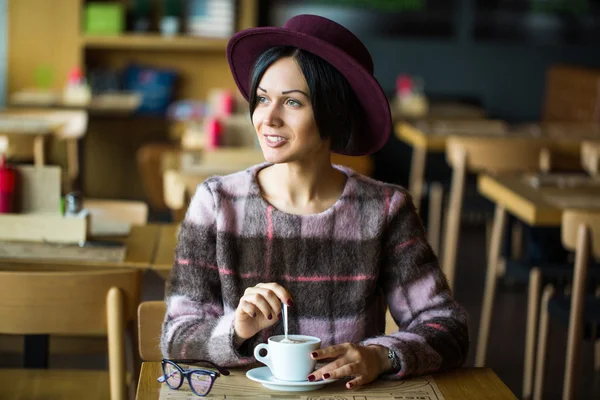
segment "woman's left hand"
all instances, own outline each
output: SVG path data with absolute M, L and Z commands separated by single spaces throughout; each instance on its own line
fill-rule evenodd
M 381 346 L 363 346 L 351 343 L 344 344 L 336 345 L 317 350 L 311 353 L 311 357 L 316 360 L 320 360 L 336 358 L 335 360 L 312 373 L 308 378 L 311 381 L 323 379 L 338 379 L 347 376 L 355 377 L 345 385 L 348 389 L 357 387 L 374 381 L 379 375 L 385 371 L 388 363 L 387 358 L 387 350 Z

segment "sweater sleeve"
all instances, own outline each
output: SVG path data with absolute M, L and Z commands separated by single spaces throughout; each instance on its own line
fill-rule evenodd
M 469 344 L 467 320 L 466 312 L 452 297 L 446 278 L 439 266 L 437 258 L 426 240 L 424 231 L 409 194 L 403 190 L 396 190 L 388 197 L 389 204 L 388 224 L 384 239 L 380 280 L 391 313 L 400 330 L 387 336 L 381 336 L 367 339 L 360 344 L 367 345 L 378 344 L 392 349 L 401 360 L 401 371 L 382 375 L 388 379 L 399 379 L 406 376 L 429 373 L 461 366 L 466 360 Z
M 216 254 L 217 248 L 217 235 L 215 198 L 206 180 L 198 188 L 191 201 L 180 230 L 173 268 L 168 281 L 166 299 L 167 309 L 162 328 L 161 349 L 164 357 L 174 359 L 202 359 L 211 361 L 224 366 L 236 366 L 248 364 L 254 360 L 249 357 L 244 357 L 234 346 L 234 326 L 235 310 L 224 306 Z

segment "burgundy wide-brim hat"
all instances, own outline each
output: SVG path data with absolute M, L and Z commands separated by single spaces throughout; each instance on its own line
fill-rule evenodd
M 351 32 L 341 25 L 326 18 L 314 15 L 298 15 L 288 20 L 283 27 L 259 27 L 240 31 L 232 36 L 227 45 L 227 58 L 235 81 L 242 95 L 248 101 L 250 87 L 251 71 L 258 57 L 270 48 L 278 46 L 293 46 L 315 54 L 331 64 L 344 75 L 353 89 L 366 114 L 366 130 L 359 138 L 354 138 L 354 148 L 340 150 L 332 149 L 336 153 L 355 156 L 375 153 L 387 142 L 391 128 L 391 116 L 388 101 L 381 87 L 373 75 L 373 61 L 364 44 Z

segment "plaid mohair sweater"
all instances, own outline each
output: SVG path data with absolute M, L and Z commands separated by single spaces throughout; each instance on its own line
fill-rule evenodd
M 190 358 L 207 359 L 226 366 L 253 364 L 252 349 L 272 335 L 282 334 L 282 321 L 250 338 L 239 350 L 233 344 L 235 310 L 246 288 L 262 282 L 277 282 L 290 292 L 294 301 L 289 318 L 289 333 L 312 335 L 322 338 L 322 347 L 347 342 L 382 345 L 393 349 L 401 360 L 402 370 L 389 378 L 420 374 L 460 366 L 466 359 L 469 341 L 465 312 L 453 299 L 436 257 L 428 244 L 421 224 L 408 193 L 401 187 L 376 181 L 339 166 L 348 178 L 340 199 L 324 212 L 310 215 L 293 215 L 279 211 L 261 197 L 256 173 L 269 164 L 262 164 L 232 175 L 210 178 L 198 187 L 182 224 L 166 297 L 167 309 L 162 331 L 161 344 L 163 355 L 168 358 Z M 386 303 L 401 331 L 384 336 Z

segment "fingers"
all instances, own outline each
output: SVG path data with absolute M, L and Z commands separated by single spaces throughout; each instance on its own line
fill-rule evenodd
M 263 288 L 269 290 L 274 293 L 279 300 L 279 302 L 287 304 L 289 306 L 293 306 L 293 302 L 291 294 L 283 287 L 276 283 L 258 283 L 255 287 L 259 288 Z
M 265 319 L 272 320 L 278 316 L 281 310 L 281 307 L 277 299 L 273 293 L 265 289 L 256 288 L 252 288 L 247 291 L 248 293 L 244 295 L 240 301 L 240 304 L 248 303 L 255 307 L 261 313 L 262 313 Z
M 358 373 L 359 362 L 351 362 L 343 357 L 332 362 L 313 372 L 308 378 L 309 381 L 311 381 L 311 375 L 314 380 L 338 379 L 347 376 L 352 376 Z
M 272 319 L 281 313 L 281 302 L 275 293 L 268 289 L 256 287 L 253 287 L 246 289 L 246 294 L 241 298 L 252 303 L 258 307 L 267 319 Z M 270 314 L 271 318 L 268 318 Z
M 368 383 L 364 375 L 360 375 L 346 383 L 346 387 L 347 389 L 351 389 L 356 388 L 365 384 Z
M 317 350 L 310 355 L 314 359 L 324 359 L 338 357 L 335 360 L 315 371 L 308 377 L 309 381 L 333 379 L 338 379 L 350 376 L 352 379 L 345 385 L 349 389 L 355 388 L 373 381 L 379 374 L 374 372 L 374 367 L 371 359 L 365 349 L 360 346 L 350 343 L 340 344 Z
M 335 345 L 320 349 L 315 351 L 311 353 L 311 358 L 318 360 L 330 358 L 335 358 L 340 356 L 344 354 L 348 351 L 351 344 L 341 344 L 339 345 Z
M 240 315 L 243 316 L 251 318 L 255 318 L 257 316 L 257 312 L 259 312 L 258 308 L 251 303 L 246 301 L 240 300 L 240 302 L 237 310 Z

